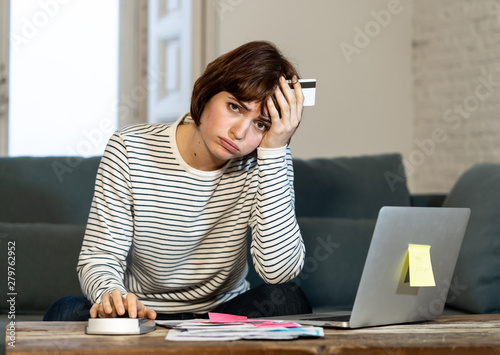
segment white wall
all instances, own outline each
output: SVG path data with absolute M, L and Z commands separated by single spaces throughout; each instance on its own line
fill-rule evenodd
M 407 174 L 411 175 L 412 187 L 415 192 L 448 192 L 461 174 L 471 166 L 481 162 L 500 162 L 500 69 L 500 2 L 491 0 L 424 0 L 420 0 L 414 4 L 415 18 L 414 55 L 415 99 L 415 134 L 414 145 L 407 162 Z
M 413 112 L 411 62 L 412 20 L 412 6 L 410 1 L 384 0 L 219 0 L 215 2 L 219 30 L 216 54 L 221 54 L 247 41 L 260 39 L 272 41 L 280 47 L 287 57 L 297 64 L 302 77 L 317 79 L 316 107 L 305 107 L 303 122 L 291 143 L 294 156 L 300 158 L 346 156 L 392 152 L 409 153 L 411 147 Z M 358 52 L 346 57 L 341 48 L 343 43 Z M 363 38 L 355 28 L 371 36 Z

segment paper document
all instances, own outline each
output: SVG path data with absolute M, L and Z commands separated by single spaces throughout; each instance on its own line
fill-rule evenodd
M 324 336 L 323 329 L 319 327 L 303 327 L 295 322 L 252 319 L 247 319 L 246 317 L 217 313 L 209 313 L 209 320 L 203 319 L 198 319 L 179 321 L 156 321 L 157 325 L 164 326 L 171 329 L 166 337 L 166 340 L 181 341 L 219 341 L 245 339 L 248 340 L 254 339 L 281 340 L 286 340 L 295 339 L 299 337 L 320 337 Z

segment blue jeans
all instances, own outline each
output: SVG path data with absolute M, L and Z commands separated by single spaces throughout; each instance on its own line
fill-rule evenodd
M 265 284 L 255 287 L 240 295 L 214 308 L 212 312 L 224 313 L 247 316 L 251 318 L 255 318 L 296 314 L 311 313 L 312 311 L 310 304 L 302 290 L 298 286 L 290 282 L 288 283 L 275 285 Z M 45 321 L 86 321 L 89 317 L 89 313 L 92 303 L 83 297 L 70 296 L 62 298 L 51 305 L 47 311 L 43 319 Z M 180 313 L 174 314 L 165 314 L 157 313 L 157 320 L 178 319 L 207 318 L 207 314 Z

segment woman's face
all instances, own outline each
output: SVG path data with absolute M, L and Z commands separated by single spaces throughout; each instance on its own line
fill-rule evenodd
M 271 121 L 266 110 L 263 117 L 261 110 L 261 102 L 242 102 L 238 100 L 230 93 L 224 91 L 217 94 L 211 98 L 205 107 L 201 115 L 199 129 L 203 141 L 206 147 L 207 151 L 213 162 L 221 165 L 230 159 L 244 156 L 254 151 L 260 144 L 264 136 L 271 126 Z

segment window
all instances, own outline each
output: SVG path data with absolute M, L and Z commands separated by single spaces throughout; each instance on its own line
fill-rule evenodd
M 83 156 L 101 155 L 109 137 L 117 128 L 118 94 L 119 6 L 118 0 L 86 0 L 82 1 L 50 0 L 11 1 L 10 56 L 9 156 L 20 156 L 74 155 Z

